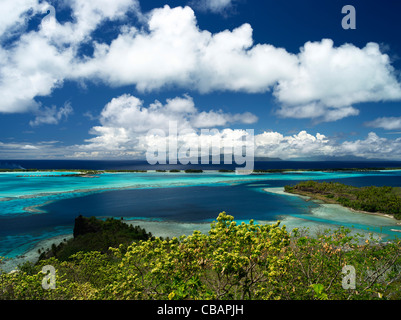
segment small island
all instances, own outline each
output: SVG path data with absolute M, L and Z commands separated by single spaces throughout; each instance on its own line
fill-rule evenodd
M 283 188 L 285 192 L 309 197 L 315 200 L 320 200 L 326 203 L 339 204 L 345 207 L 362 212 L 370 213 L 383 214 L 393 217 L 398 220 L 401 220 L 401 188 L 385 186 L 379 187 L 375 186 L 361 187 L 357 187 L 335 182 L 304 181 L 294 185 L 287 185 Z

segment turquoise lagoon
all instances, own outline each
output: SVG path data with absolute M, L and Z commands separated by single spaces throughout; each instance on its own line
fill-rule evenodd
M 304 227 L 314 230 L 344 226 L 351 228 L 356 232 L 372 232 L 384 239 L 391 239 L 401 234 L 393 230 L 401 228 L 394 219 L 385 217 L 354 212 L 336 205 L 321 204 L 298 197 L 280 193 L 284 185 L 293 184 L 305 180 L 337 181 L 359 186 L 370 185 L 384 185 L 401 186 L 401 171 L 387 171 L 353 172 L 333 172 L 299 171 L 253 175 L 240 175 L 210 171 L 199 174 L 150 172 L 144 173 L 103 173 L 93 177 L 63 176 L 73 172 L 58 172 L 0 173 L 0 256 L 15 258 L 38 248 L 45 241 L 64 238 L 71 235 L 75 217 L 80 214 L 88 216 L 124 218 L 127 222 L 143 226 L 155 235 L 164 236 L 178 236 L 182 234 L 189 234 L 196 230 L 207 232 L 212 222 L 222 210 L 234 216 L 237 221 L 248 221 L 252 219 L 259 223 L 272 223 L 279 220 L 289 228 Z

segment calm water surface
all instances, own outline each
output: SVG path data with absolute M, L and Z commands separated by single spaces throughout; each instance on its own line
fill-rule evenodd
M 276 188 L 306 180 L 337 181 L 357 186 L 378 185 L 401 186 L 401 171 L 376 171 L 372 172 L 296 172 L 245 176 L 217 173 L 190 174 L 156 173 L 104 173 L 95 178 L 47 176 L 44 172 L 30 173 L 0 173 L 0 256 L 15 257 L 33 248 L 39 241 L 60 235 L 71 233 L 75 217 L 80 214 L 87 216 L 114 217 L 134 220 L 145 223 L 155 222 L 159 229 L 163 228 L 163 223 L 175 223 L 177 227 L 187 225 L 195 226 L 209 223 L 217 217 L 220 212 L 225 211 L 239 221 L 247 221 L 253 219 L 262 223 L 281 221 L 289 227 L 335 227 L 342 225 L 358 229 L 384 233 L 384 236 L 393 237 L 399 234 L 390 230 L 397 227 L 396 222 L 391 219 L 361 214 L 354 214 L 336 207 L 322 206 L 314 202 L 308 202 L 298 197 L 274 194 L 263 191 L 264 188 Z

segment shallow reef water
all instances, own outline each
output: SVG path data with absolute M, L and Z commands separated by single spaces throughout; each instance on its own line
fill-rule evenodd
M 237 175 L 233 173 L 220 173 L 213 171 L 201 173 L 180 173 L 148 172 L 104 173 L 91 177 L 84 177 L 68 175 L 75 172 L 29 172 L 29 174 L 14 172 L 0 173 L 0 256 L 15 258 L 37 249 L 39 243 L 55 238 L 71 235 L 75 217 L 79 215 L 89 216 L 122 218 L 130 223 L 140 225 L 157 236 L 178 236 L 182 234 L 190 234 L 195 230 L 207 232 L 212 222 L 222 210 L 233 216 L 238 222 L 253 219 L 258 223 L 273 223 L 279 220 L 289 228 L 303 227 L 315 230 L 323 228 L 336 228 L 341 225 L 363 232 L 373 232 L 385 239 L 396 237 L 401 234 L 392 230 L 401 229 L 396 220 L 390 218 L 354 212 L 336 205 L 322 204 L 299 197 L 288 195 L 282 192 L 284 186 L 306 180 L 336 181 L 358 186 L 369 185 L 382 185 L 401 186 L 401 171 L 393 171 L 341 172 L 301 171 L 247 175 Z

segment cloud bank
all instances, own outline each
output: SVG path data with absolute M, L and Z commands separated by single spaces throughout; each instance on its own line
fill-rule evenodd
M 374 120 L 375 121 L 367 122 L 365 125 L 369 127 L 380 128 L 387 130 L 401 130 L 401 117 L 382 117 Z
M 162 89 L 177 88 L 205 93 L 220 91 L 255 93 L 272 93 L 278 104 L 276 115 L 288 118 L 309 118 L 318 121 L 335 121 L 346 117 L 358 115 L 359 111 L 354 105 L 365 102 L 401 100 L 401 86 L 388 55 L 381 52 L 378 43 L 369 43 L 361 49 L 349 43 L 336 48 L 330 39 L 305 43 L 298 54 L 289 53 L 286 49 L 267 44 L 254 43 L 251 26 L 246 23 L 234 29 L 213 33 L 199 28 L 194 11 L 189 6 L 172 8 L 167 5 L 144 14 L 140 10 L 137 0 L 104 1 L 101 6 L 82 0 L 71 0 L 65 3 L 71 9 L 73 20 L 59 24 L 56 16 L 50 16 L 43 20 L 37 30 L 23 32 L 28 20 L 46 9 L 46 3 L 30 0 L 15 11 L 11 1 L 4 1 L 2 14 L 6 19 L 0 23 L 1 38 L 0 58 L 0 112 L 9 113 L 33 111 L 39 108 L 38 98 L 49 95 L 66 81 L 100 82 L 111 87 L 131 85 L 141 92 L 149 92 Z M 105 21 L 118 21 L 121 25 L 119 33 L 108 43 L 93 39 L 93 34 Z M 5 40 L 10 32 L 21 32 L 11 47 Z M 124 19 L 129 12 L 134 12 L 138 18 L 136 27 Z M 82 45 L 93 49 L 93 55 L 81 55 Z M 228 2 L 212 2 L 223 5 Z
M 57 124 L 72 113 L 71 105 L 49 107 L 41 105 L 40 98 L 49 96 L 67 81 L 98 83 L 111 87 L 133 86 L 140 92 L 147 93 L 170 88 L 202 93 L 221 92 L 267 93 L 273 95 L 277 103 L 276 115 L 284 118 L 311 119 L 318 122 L 335 121 L 359 114 L 358 103 L 401 100 L 401 85 L 388 55 L 382 53 L 377 43 L 367 43 L 362 49 L 350 43 L 335 47 L 331 39 L 305 43 L 296 54 L 267 43 L 254 43 L 252 25 L 246 23 L 233 29 L 214 33 L 199 28 L 194 10 L 189 6 L 172 8 L 167 5 L 143 14 L 137 0 L 100 0 L 95 3 L 82 0 L 66 0 L 60 8 L 60 3 L 35 0 L 3 0 L 0 7 L 0 113 L 15 113 L 32 112 L 35 116 L 30 125 Z M 258 120 L 252 113 L 230 114 L 219 110 L 199 111 L 189 95 L 169 99 L 164 102 L 156 101 L 147 106 L 137 97 L 127 94 L 115 98 L 104 107 L 99 117 L 99 124 L 90 130 L 92 137 L 82 144 L 58 149 L 57 144 L 8 143 L 0 142 L 2 152 L 57 155 L 61 154 L 69 157 L 142 156 L 150 142 L 145 136 L 149 129 L 166 129 L 169 121 L 176 121 L 182 130 L 189 130 L 188 136 L 183 136 L 183 143 L 198 139 L 200 128 L 222 128 L 235 123 L 250 125 Z M 391 159 L 401 157 L 401 139 L 382 138 L 372 131 L 364 140 L 339 142 L 320 133 L 311 134 L 304 130 L 292 136 L 277 132 L 263 132 L 255 136 L 256 155 L 292 159 L 308 157 L 355 155 L 368 158 L 381 157 Z M 391 130 L 400 128 L 400 118 L 386 116 L 367 123 L 369 127 Z M 109 21 L 118 26 L 116 35 L 107 41 L 95 37 L 94 33 Z M 232 0 L 203 0 L 209 11 L 220 11 L 230 7 Z M 227 136 L 237 140 L 244 134 L 243 130 L 223 129 L 214 133 L 216 140 Z M 60 22 L 57 16 L 58 10 L 70 9 L 71 20 Z M 28 23 L 39 17 L 43 18 L 36 28 L 28 28 Z M 135 22 L 126 18 L 130 15 L 136 16 Z M 53 13 L 51 4 L 55 5 L 57 10 Z
M 94 137 L 87 140 L 83 144 L 70 147 L 69 157 L 84 158 L 123 157 L 134 157 L 143 159 L 147 150 L 152 149 L 161 150 L 163 145 L 168 144 L 169 126 L 172 122 L 177 124 L 178 141 L 179 145 L 219 145 L 223 147 L 224 141 L 229 141 L 233 147 L 242 143 L 244 138 L 248 133 L 242 129 L 229 129 L 225 127 L 237 121 L 243 124 L 251 124 L 258 119 L 250 113 L 238 114 L 230 114 L 212 110 L 207 113 L 198 111 L 191 97 L 187 95 L 166 100 L 164 104 L 157 101 L 145 107 L 142 100 L 130 95 L 123 95 L 113 99 L 103 109 L 100 116 L 100 125 L 92 127 L 91 133 Z M 267 131 L 254 135 L 254 142 L 255 156 L 279 158 L 286 160 L 309 159 L 318 159 L 324 157 L 337 157 L 356 156 L 371 159 L 398 159 L 401 155 L 401 138 L 395 139 L 380 138 L 375 132 L 370 132 L 365 139 L 341 142 L 320 133 L 312 134 L 304 130 L 296 134 L 286 135 L 279 132 Z M 211 129 L 208 135 L 203 135 L 202 129 Z M 220 117 L 218 122 L 214 113 L 218 113 Z
M 258 120 L 256 116 L 250 113 L 234 114 L 224 112 L 220 110 L 200 111 L 196 106 L 191 96 L 186 95 L 169 99 L 163 102 L 157 100 L 148 105 L 136 97 L 125 93 L 107 103 L 97 118 L 99 123 L 90 130 L 92 137 L 86 140 L 82 144 L 66 146 L 57 141 L 46 141 L 38 143 L 17 142 L 9 143 L 0 141 L 0 150 L 5 158 L 11 158 L 17 155 L 21 158 L 41 158 L 45 156 L 49 158 L 98 159 L 144 159 L 148 149 L 159 150 L 167 143 L 171 123 L 177 123 L 178 146 L 205 145 L 221 146 L 220 150 L 223 154 L 224 143 L 228 141 L 231 148 L 242 144 L 248 132 L 243 129 L 229 129 L 228 126 L 238 122 L 244 126 L 251 125 Z M 320 133 L 312 133 L 302 130 L 296 134 L 288 135 L 275 131 L 265 131 L 254 135 L 255 157 L 267 157 L 280 158 L 284 160 L 313 159 L 328 157 L 340 157 L 355 156 L 370 159 L 377 159 L 398 160 L 401 156 L 401 138 L 391 139 L 380 137 L 374 132 L 370 132 L 366 138 L 353 141 L 339 141 L 332 137 L 328 137 Z M 35 121 L 36 126 L 42 123 L 55 123 L 61 120 L 70 113 L 68 104 L 61 109 L 51 108 L 44 114 L 38 115 Z M 204 129 L 209 129 L 208 134 L 203 134 Z
M 157 100 L 148 106 L 144 106 L 142 101 L 134 96 L 125 94 L 119 97 L 112 99 L 103 109 L 100 115 L 100 125 L 92 128 L 90 133 L 96 137 L 86 140 L 87 144 L 79 146 L 80 149 L 102 151 L 106 150 L 110 151 L 131 152 L 135 151 L 143 154 L 150 147 L 146 141 L 149 132 L 155 129 L 160 130 L 168 134 L 169 130 L 169 126 L 171 122 L 177 123 L 177 130 L 189 132 L 188 137 L 200 129 L 227 126 L 234 123 L 251 124 L 259 120 L 256 116 L 248 112 L 241 114 L 235 114 L 225 113 L 220 110 L 212 110 L 208 112 L 201 112 L 196 108 L 192 98 L 187 95 L 166 100 L 164 104 Z

